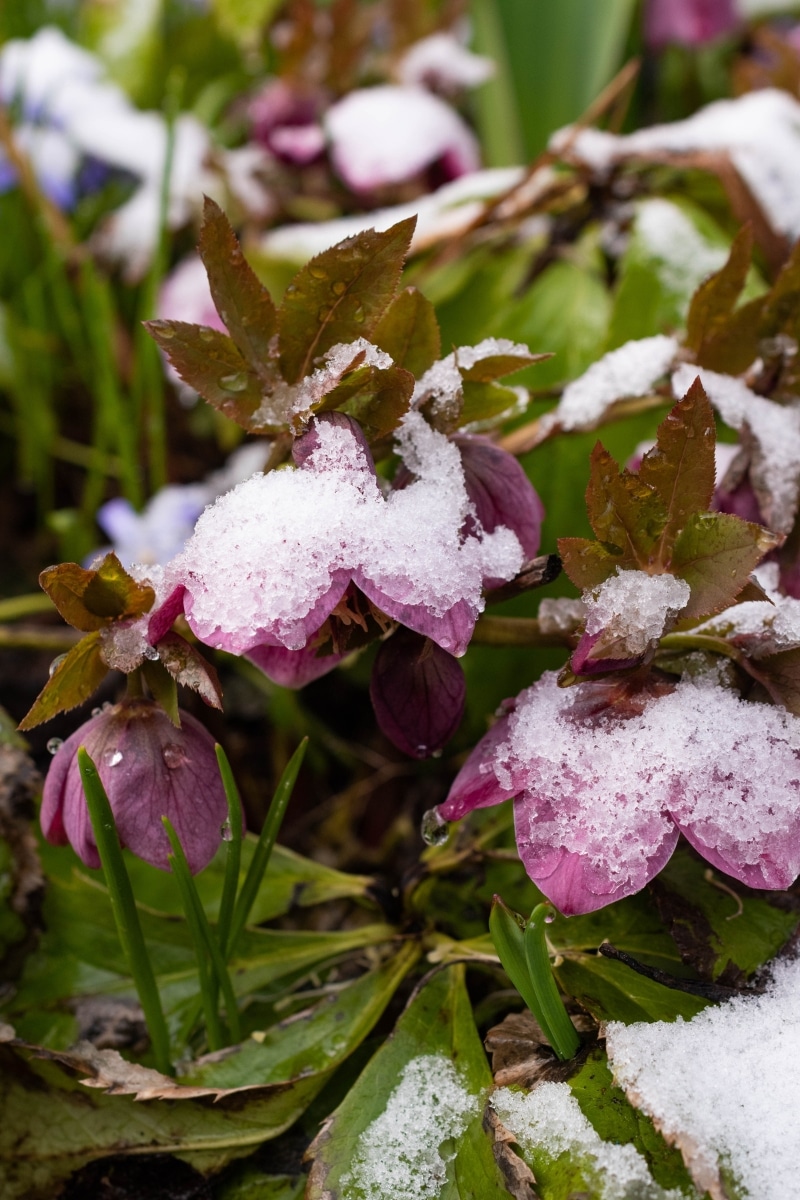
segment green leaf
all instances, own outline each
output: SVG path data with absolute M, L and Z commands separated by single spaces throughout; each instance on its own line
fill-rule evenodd
M 376 325 L 372 337 L 375 345 L 391 356 L 396 365 L 404 368 L 418 379 L 439 357 L 441 352 L 441 341 L 438 323 L 433 305 L 417 288 L 409 287 L 400 292 L 390 304 Z
M 367 231 L 349 238 L 315 257 L 301 270 L 287 289 L 278 316 L 281 371 L 289 383 L 297 382 L 310 372 L 315 360 L 336 344 L 350 342 L 359 337 L 369 337 L 395 295 L 415 224 L 416 218 L 408 218 L 385 232 Z
M 224 415 L 251 432 L 268 427 L 253 418 L 262 401 L 262 382 L 239 352 L 232 338 L 212 328 L 178 321 L 155 320 L 144 323 L 181 378 Z
M 149 611 L 155 599 L 153 588 L 134 579 L 127 573 L 114 553 L 108 553 L 97 568 L 85 569 L 74 563 L 65 563 L 48 568 L 39 575 L 39 582 L 65 620 L 74 627 L 87 632 L 98 630 L 114 618 L 137 617 Z
M 554 972 L 562 990 L 599 1020 L 618 1020 L 628 1023 L 639 1021 L 673 1021 L 680 1016 L 688 1020 L 705 1007 L 706 1001 L 679 990 L 670 988 L 646 978 L 618 961 L 601 956 L 577 955 L 564 959 Z
M 177 683 L 196 691 L 208 705 L 218 709 L 222 709 L 222 690 L 216 669 L 196 648 L 174 631 L 169 631 L 157 644 L 159 661 Z
M 180 722 L 178 698 L 176 681 L 160 662 L 145 659 L 141 666 L 142 673 L 148 688 L 153 698 L 167 714 L 174 725 L 179 728 Z
M 623 567 L 646 567 L 650 563 L 654 548 L 664 529 L 667 513 L 663 502 L 657 492 L 627 470 L 621 472 L 615 461 L 598 441 L 591 455 L 591 473 L 586 495 L 588 517 L 596 536 L 601 542 L 619 549 L 620 555 L 618 566 Z
M 379 1164 L 384 1182 L 395 1177 L 406 1189 L 430 1175 L 431 1166 L 441 1170 L 443 1178 L 436 1195 L 442 1200 L 475 1200 L 507 1194 L 482 1122 L 484 1090 L 492 1083 L 485 1055 L 473 1021 L 471 1006 L 463 981 L 462 965 L 438 971 L 412 998 L 398 1022 L 391 1038 L 380 1048 L 311 1146 L 312 1166 L 306 1194 L 309 1200 L 370 1200 L 376 1193 L 363 1164 L 367 1161 Z M 416 1109 L 402 1111 L 393 1100 L 408 1071 L 416 1072 L 429 1097 L 426 1110 L 419 1092 L 414 1097 Z M 446 1108 L 437 1103 L 437 1084 L 459 1098 L 460 1119 L 445 1128 Z
M 685 342 L 688 349 L 694 351 L 700 364 L 705 366 L 704 351 L 707 342 L 720 332 L 733 310 L 744 288 L 751 262 L 753 245 L 753 228 L 747 223 L 738 233 L 732 244 L 727 262 L 722 268 L 700 284 L 691 301 L 687 317 L 687 332 Z
M 463 385 L 463 401 L 458 425 L 466 426 L 479 422 L 490 421 L 519 408 L 520 400 L 519 393 L 512 388 L 489 382 L 475 382 L 465 378 Z
M 324 398 L 321 404 L 314 406 L 314 411 L 341 410 L 358 421 L 368 441 L 373 442 L 392 434 L 408 410 L 414 387 L 414 378 L 407 370 L 394 366 L 384 369 L 368 364 L 358 366 L 346 375 Z
M 281 6 L 281 0 L 213 0 L 212 6 L 215 18 L 221 30 L 246 45 L 251 45 L 257 42 Z
M 713 496 L 715 483 L 715 426 L 712 408 L 700 383 L 696 380 L 685 397 L 676 404 L 659 427 L 657 446 L 644 455 L 639 472 L 640 481 L 656 490 L 667 512 L 667 519 L 660 540 L 660 559 L 666 560 L 677 537 L 692 514 L 708 510 Z
M 102 658 L 99 631 L 88 634 L 61 659 L 29 711 L 19 726 L 19 730 L 26 731 L 50 719 L 60 713 L 76 707 L 91 697 L 108 672 L 108 668 Z
M 687 849 L 679 848 L 658 878 L 659 907 L 663 918 L 693 967 L 715 979 L 732 966 L 748 976 L 778 953 L 795 931 L 798 923 L 798 913 L 772 905 L 768 900 L 710 868 Z
M 198 250 L 207 271 L 211 293 L 216 309 L 242 356 L 257 375 L 272 379 L 274 372 L 264 368 L 272 356 L 272 340 L 277 330 L 277 314 L 269 292 L 260 282 L 244 257 L 237 238 L 224 212 L 213 200 L 206 196 L 204 200 L 203 219 Z
M 691 599 L 681 615 L 687 618 L 697 618 L 718 612 L 730 605 L 745 585 L 751 572 L 766 554 L 781 543 L 780 537 L 759 526 L 728 514 L 710 513 L 692 515 L 675 542 L 671 564 L 671 572 L 691 585 Z

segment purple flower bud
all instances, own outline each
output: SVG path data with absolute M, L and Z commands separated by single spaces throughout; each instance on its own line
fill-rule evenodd
M 455 658 L 432 641 L 407 629 L 400 628 L 379 649 L 372 672 L 370 694 L 377 721 L 385 735 L 406 754 L 423 759 L 441 749 L 455 731 L 463 715 L 466 687 L 462 669 Z
M 739 23 L 734 0 L 649 0 L 645 20 L 645 34 L 647 42 L 656 50 L 670 43 L 677 43 L 688 46 L 697 46 L 713 40 L 735 29 Z
M 542 502 L 517 459 L 482 436 L 461 434 L 451 437 L 461 454 L 467 492 L 475 508 L 477 519 L 484 531 L 490 533 L 502 525 L 511 529 L 517 537 L 527 560 L 534 558 L 539 551 L 541 527 L 545 515 Z M 484 584 L 488 588 L 499 585 L 503 581 L 487 579 Z M 467 532 L 472 532 L 467 519 Z
M 136 699 L 124 701 L 86 721 L 57 751 L 44 784 L 41 824 L 46 838 L 54 844 L 70 844 L 87 866 L 97 868 L 100 863 L 78 768 L 77 749 L 83 745 L 94 760 L 114 814 L 121 844 L 152 865 L 167 871 L 170 846 L 160 818 L 166 814 L 178 834 L 192 872 L 197 873 L 210 863 L 221 841 L 221 827 L 228 813 L 211 735 L 193 716 L 181 711 L 181 727 L 175 727 L 163 710 L 152 701 Z

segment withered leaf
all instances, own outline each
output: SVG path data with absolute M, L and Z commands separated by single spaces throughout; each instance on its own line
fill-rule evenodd
M 277 313 L 269 292 L 260 282 L 244 257 L 237 238 L 224 212 L 212 199 L 204 197 L 203 221 L 198 249 L 207 272 L 212 296 L 216 308 L 230 335 L 247 363 L 259 376 L 272 374 L 265 367 L 271 357 L 272 341 L 277 329 Z
M 59 713 L 76 707 L 91 696 L 107 674 L 108 669 L 101 656 L 99 630 L 89 633 L 68 652 L 58 664 L 29 711 L 19 726 L 19 730 L 28 730 L 50 719 Z
M 96 569 L 85 569 L 74 563 L 66 563 L 48 568 L 39 575 L 39 582 L 65 620 L 74 627 L 86 632 L 98 630 L 115 618 L 140 616 L 151 609 L 155 596 L 152 587 L 135 580 L 127 573 L 114 553 L 108 553 Z
M 312 259 L 298 274 L 287 289 L 278 316 L 281 371 L 287 382 L 295 383 L 309 373 L 315 360 L 336 344 L 350 342 L 359 337 L 369 337 L 394 296 L 417 218 L 408 218 L 384 232 L 369 230 L 350 237 Z
M 158 642 L 157 647 L 160 662 L 177 683 L 190 688 L 198 693 L 205 703 L 218 709 L 222 709 L 222 691 L 218 675 L 213 665 L 205 659 L 195 647 L 174 631 L 170 631 Z

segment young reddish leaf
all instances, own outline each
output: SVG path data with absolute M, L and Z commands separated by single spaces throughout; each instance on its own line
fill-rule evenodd
M 747 369 L 757 356 L 759 342 L 761 338 L 760 328 L 767 297 L 761 296 L 737 309 L 719 328 L 714 334 L 708 336 L 696 358 L 698 365 L 713 370 L 734 375 L 740 374 Z
M 691 586 L 691 597 L 682 617 L 697 618 L 714 614 L 729 606 L 747 583 L 750 573 L 766 554 L 781 544 L 782 538 L 759 526 L 728 514 L 709 513 L 692 515 L 675 542 L 671 565 L 671 572 L 686 581 Z
M 481 358 L 469 367 L 459 367 L 464 381 L 480 382 L 487 383 L 515 372 L 535 363 L 546 360 L 552 357 L 551 353 L 534 354 L 520 351 L 487 355 Z M 458 363 L 458 351 L 455 357 Z
M 150 610 L 156 595 L 151 587 L 135 580 L 125 571 L 116 555 L 110 552 L 96 569 L 85 569 L 74 563 L 66 563 L 48 568 L 40 574 L 39 582 L 65 620 L 75 628 L 88 632 L 100 629 L 113 618 L 138 616 Z
M 59 713 L 76 707 L 92 695 L 109 671 L 100 654 L 99 631 L 89 633 L 68 652 L 58 664 L 29 711 L 19 726 L 19 730 L 26 731 L 50 719 Z
M 771 291 L 767 294 L 761 318 L 759 333 L 761 338 L 768 338 L 783 333 L 796 338 L 800 332 L 800 243 L 796 243 L 789 257 L 780 272 Z
M 173 725 L 180 728 L 180 720 L 177 689 L 176 681 L 161 663 L 157 661 L 145 660 L 142 666 L 143 675 L 153 698 L 166 713 Z
M 753 228 L 747 223 L 738 233 L 732 245 L 728 259 L 724 266 L 701 283 L 692 297 L 687 318 L 687 331 L 685 345 L 697 354 L 698 360 L 702 362 L 702 352 L 706 341 L 721 329 L 732 312 L 744 287 L 752 256 L 753 242 Z
M 558 551 L 563 563 L 563 569 L 573 584 L 581 590 L 598 587 L 615 572 L 620 562 L 619 557 L 611 554 L 600 543 L 581 538 L 560 538 L 558 542 Z
M 791 648 L 760 659 L 753 665 L 752 674 L 766 689 L 773 700 L 795 715 L 800 716 L 800 648 Z M 750 669 L 746 660 L 745 669 Z
M 600 541 L 618 547 L 621 553 L 618 566 L 647 568 L 666 522 L 667 514 L 665 506 L 655 489 L 646 485 L 636 476 L 625 470 L 620 472 L 618 465 L 599 441 L 595 446 L 590 459 L 591 472 L 586 494 L 587 512 L 593 530 Z
M 692 513 L 708 511 L 714 493 L 715 475 L 715 428 L 713 412 L 702 385 L 696 380 L 685 397 L 675 405 L 659 427 L 657 445 L 644 456 L 639 472 L 639 480 L 657 492 L 667 511 L 667 519 L 660 541 L 662 562 L 667 561 L 674 541 Z
M 197 692 L 207 705 L 218 709 L 222 709 L 222 690 L 216 670 L 199 652 L 196 648 L 178 634 L 171 631 L 158 642 L 157 647 L 160 662 L 179 685 L 188 687 Z
M 312 259 L 298 274 L 287 289 L 278 316 L 281 371 L 288 383 L 295 383 L 309 373 L 315 360 L 334 345 L 369 336 L 395 295 L 416 219 L 410 217 L 385 232 L 367 231 L 348 238 Z
M 146 321 L 146 327 L 166 355 L 180 377 L 227 417 L 249 431 L 261 427 L 252 423 L 253 414 L 258 410 L 262 400 L 262 383 L 240 354 L 231 338 L 213 328 L 176 321 Z
M 230 335 L 250 367 L 259 375 L 264 374 L 264 366 L 270 359 L 271 344 L 277 329 L 277 314 L 269 292 L 260 282 L 245 259 L 235 234 L 224 212 L 212 199 L 204 197 L 203 221 L 198 249 L 207 271 L 211 293 L 216 308 Z
M 408 410 L 414 387 L 414 377 L 408 371 L 395 366 L 382 370 L 370 365 L 360 367 L 350 376 L 346 377 L 328 396 L 317 411 L 340 410 L 358 421 L 368 441 L 374 442 L 393 433 Z
M 379 348 L 389 354 L 397 365 L 406 369 L 418 378 L 439 358 L 441 350 L 441 337 L 434 307 L 430 301 L 415 288 L 409 287 L 400 292 L 386 310 L 373 331 L 372 339 Z

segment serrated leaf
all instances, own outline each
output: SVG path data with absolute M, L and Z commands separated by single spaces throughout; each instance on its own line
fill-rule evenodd
M 74 563 L 66 563 L 48 568 L 39 575 L 39 582 L 65 620 L 74 627 L 85 632 L 97 631 L 115 618 L 140 616 L 151 609 L 156 594 L 149 585 L 138 582 L 127 573 L 114 553 L 108 553 L 97 568 L 85 569 Z
M 479 422 L 490 421 L 516 408 L 519 404 L 520 398 L 518 392 L 512 388 L 491 382 L 477 382 L 467 379 L 463 382 L 463 399 L 458 425 L 467 426 Z
M 178 684 L 190 688 L 199 694 L 206 704 L 218 709 L 222 709 L 222 691 L 217 671 L 193 645 L 174 631 L 170 631 L 158 641 L 157 648 L 160 662 Z
M 553 357 L 552 353 L 533 354 L 529 352 L 520 351 L 512 353 L 508 352 L 504 353 L 489 354 L 481 358 L 470 367 L 459 367 L 464 381 L 470 381 L 478 383 L 487 383 L 513 373 L 533 364 Z M 458 365 L 458 351 L 455 358 Z
M 709 513 L 693 515 L 676 540 L 672 555 L 671 572 L 691 585 L 691 597 L 681 615 L 686 618 L 697 618 L 714 614 L 729 606 L 748 581 L 749 575 L 766 553 L 780 545 L 782 539 L 764 528 L 728 514 Z
M 607 579 L 614 574 L 619 563 L 619 557 L 612 554 L 599 543 L 582 538 L 560 538 L 557 543 L 564 570 L 571 581 L 582 591 L 600 586 Z
M 390 304 L 374 328 L 372 339 L 379 348 L 389 354 L 397 365 L 406 369 L 418 379 L 439 357 L 441 350 L 440 332 L 434 306 L 417 288 L 409 287 L 400 292 Z
M 262 383 L 239 352 L 232 338 L 212 328 L 178 321 L 155 320 L 144 323 L 181 378 L 224 415 L 248 430 L 261 428 L 251 420 L 262 401 Z
M 758 346 L 761 339 L 760 324 L 767 297 L 761 296 L 738 308 L 718 330 L 706 339 L 701 352 L 697 356 L 697 365 L 719 372 L 734 375 L 741 374 L 751 365 L 758 353 Z
M 88 634 L 61 659 L 31 708 L 18 727 L 22 731 L 29 730 L 62 712 L 71 710 L 90 698 L 109 671 L 101 656 L 99 630 Z
M 417 218 L 407 218 L 385 232 L 369 230 L 349 238 L 315 257 L 301 270 L 287 289 L 278 316 L 281 371 L 288 383 L 295 383 L 309 373 L 315 360 L 336 344 L 349 342 L 359 337 L 368 337 L 394 297 Z
M 800 717 L 800 648 L 792 648 L 759 659 L 754 665 L 753 674 L 765 687 L 774 701 L 795 715 Z
M 620 549 L 620 567 L 646 567 L 650 562 L 657 540 L 661 537 L 667 518 L 666 508 L 657 492 L 627 470 L 620 471 L 618 465 L 598 441 L 590 458 L 590 479 L 586 494 L 587 512 L 592 529 L 600 541 Z
M 160 662 L 145 659 L 141 668 L 148 688 L 153 698 L 161 707 L 175 726 L 180 727 L 180 719 L 176 681 Z
M 369 363 L 357 367 L 343 378 L 313 411 L 341 410 L 358 421 L 369 442 L 374 442 L 393 433 L 408 410 L 414 387 L 414 377 L 407 371 L 394 365 L 383 370 Z
M 759 331 L 761 338 L 773 337 L 781 333 L 796 337 L 800 331 L 800 244 L 796 243 L 781 270 L 773 286 L 764 299 Z
M 644 455 L 639 472 L 640 481 L 656 490 L 667 512 L 667 519 L 660 540 L 660 559 L 666 561 L 676 538 L 692 514 L 708 510 L 714 493 L 715 477 L 715 428 L 713 412 L 702 385 L 696 380 L 685 397 L 675 405 L 659 427 L 657 446 Z
M 702 352 L 706 342 L 719 332 L 732 312 L 744 288 L 752 256 L 753 242 L 753 228 L 748 224 L 742 227 L 732 244 L 727 262 L 721 269 L 702 282 L 692 297 L 687 317 L 686 346 L 698 355 L 698 361 L 705 365 Z
M 213 200 L 206 196 L 204 200 L 203 219 L 198 250 L 207 272 L 211 293 L 216 309 L 238 349 L 251 368 L 260 376 L 271 377 L 272 372 L 264 368 L 271 358 L 274 336 L 277 330 L 277 313 L 270 294 L 261 283 L 245 259 L 237 238 L 224 212 Z

